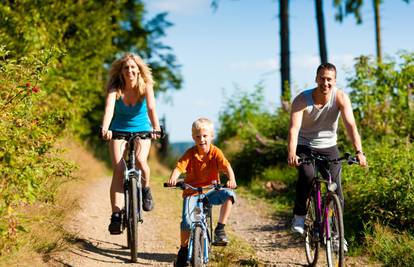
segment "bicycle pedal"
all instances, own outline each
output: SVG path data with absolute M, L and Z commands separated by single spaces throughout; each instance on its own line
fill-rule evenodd
M 228 242 L 223 241 L 219 242 L 215 242 L 217 241 L 211 243 L 213 244 L 211 245 L 216 246 L 227 246 Z
M 118 235 L 122 234 L 122 231 L 110 231 L 110 235 Z

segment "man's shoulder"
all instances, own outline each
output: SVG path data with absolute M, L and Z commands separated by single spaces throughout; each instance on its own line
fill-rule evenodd
M 347 103 L 347 99 L 349 99 L 348 95 L 342 90 L 338 88 L 336 88 L 336 101 L 339 106 L 341 106 L 345 104 L 346 101 Z
M 304 110 L 307 106 L 309 101 L 308 102 L 307 97 L 313 93 L 311 92 L 315 89 L 307 89 L 298 94 L 293 100 L 292 103 L 292 111 L 300 111 Z

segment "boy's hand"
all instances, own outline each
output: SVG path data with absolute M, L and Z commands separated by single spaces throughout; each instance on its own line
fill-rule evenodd
M 173 177 L 170 177 L 170 178 L 167 182 L 168 185 L 171 186 L 171 187 L 176 185 L 177 181 L 177 179 Z
M 226 184 L 227 187 L 233 189 L 235 189 L 237 186 L 237 184 L 235 180 L 228 180 Z

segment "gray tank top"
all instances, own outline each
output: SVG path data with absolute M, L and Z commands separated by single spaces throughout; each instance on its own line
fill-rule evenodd
M 315 107 L 312 97 L 312 92 L 316 89 L 311 89 L 301 92 L 306 100 L 307 106 L 304 112 L 298 138 L 298 145 L 302 145 L 309 146 L 313 148 L 326 148 L 334 146 L 337 144 L 337 131 L 340 112 L 336 102 L 336 97 L 337 89 L 334 87 L 332 91 L 330 99 L 326 105 L 320 109 Z

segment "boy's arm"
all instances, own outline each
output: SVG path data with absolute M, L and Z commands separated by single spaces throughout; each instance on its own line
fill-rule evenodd
M 175 168 L 172 172 L 168 181 L 167 182 L 169 186 L 175 186 L 177 182 L 178 177 L 180 176 L 181 172 L 178 168 Z
M 228 182 L 227 180 L 226 186 L 233 189 L 237 187 L 237 184 L 235 178 L 234 172 L 230 164 L 229 163 L 226 167 L 226 173 L 228 177 Z

